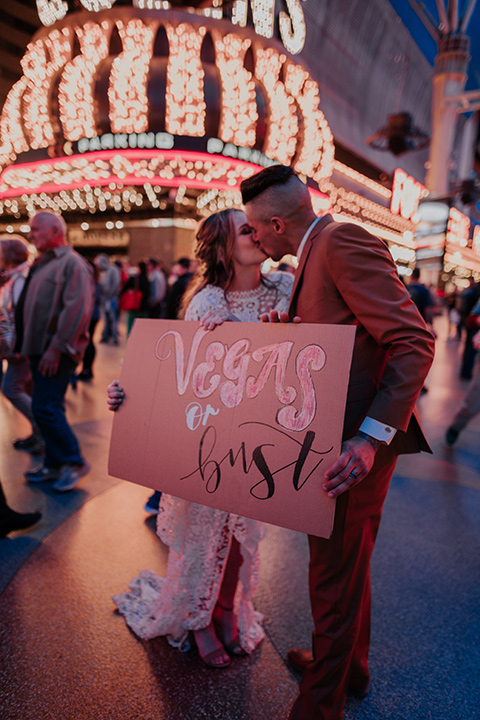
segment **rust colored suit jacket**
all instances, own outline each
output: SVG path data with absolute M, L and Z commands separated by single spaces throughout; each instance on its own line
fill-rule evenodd
M 433 359 L 434 340 L 399 277 L 386 243 L 352 223 L 336 223 L 330 215 L 326 215 L 317 223 L 305 245 L 296 274 L 290 307 L 290 316 L 299 315 L 303 322 L 356 325 L 356 334 L 348 389 L 343 440 L 354 436 L 367 415 L 399 431 L 390 445 L 395 454 L 430 451 L 415 413 L 415 403 Z

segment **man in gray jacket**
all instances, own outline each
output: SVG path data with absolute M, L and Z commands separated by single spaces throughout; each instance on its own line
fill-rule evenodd
M 62 492 L 73 489 L 90 468 L 81 455 L 77 440 L 68 423 L 65 415 L 64 398 L 70 379 L 88 343 L 88 327 L 92 311 L 94 292 L 92 272 L 85 260 L 68 245 L 66 225 L 62 218 L 50 212 L 39 212 L 30 221 L 30 238 L 40 254 L 32 266 L 16 308 L 15 318 L 17 335 L 16 350 L 29 358 L 33 380 L 32 411 L 45 443 L 44 465 L 36 471 L 27 471 L 26 476 L 30 482 L 54 481 L 53 489 Z

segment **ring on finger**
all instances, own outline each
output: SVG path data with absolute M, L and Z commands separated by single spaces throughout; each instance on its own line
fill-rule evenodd
M 356 478 L 359 473 L 360 472 L 356 472 L 355 469 L 351 471 L 350 474 L 351 477 Z

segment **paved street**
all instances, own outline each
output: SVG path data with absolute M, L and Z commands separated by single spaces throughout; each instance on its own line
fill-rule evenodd
M 47 485 L 28 486 L 23 476 L 31 457 L 12 448 L 12 440 L 29 432 L 25 422 L 4 398 L 0 398 L 0 475 L 9 504 L 17 510 L 42 510 L 44 519 L 29 532 L 15 533 L 0 541 L 0 717 L 4 720 L 256 720 L 283 720 L 297 693 L 297 680 L 285 663 L 288 647 L 309 645 L 311 625 L 307 591 L 307 548 L 305 536 L 269 525 L 262 549 L 261 582 L 255 605 L 265 615 L 266 640 L 252 656 L 235 659 L 228 670 L 216 671 L 203 666 L 195 650 L 182 655 L 160 638 L 149 642 L 138 641 L 115 611 L 110 596 L 126 589 L 129 581 L 144 567 L 164 574 L 167 554 L 143 508 L 149 490 L 107 476 L 107 459 L 111 417 L 106 408 L 106 386 L 120 374 L 124 339 L 118 347 L 98 345 L 94 380 L 67 391 L 67 412 L 92 471 L 73 492 L 58 496 Z M 427 380 L 428 392 L 419 399 L 419 412 L 434 455 L 401 456 L 392 483 L 373 560 L 373 631 L 371 651 L 372 688 L 365 701 L 348 700 L 344 720 L 470 720 L 480 717 L 480 416 L 463 432 L 454 448 L 444 446 L 444 432 L 468 385 L 457 378 L 461 351 L 458 341 L 447 338 L 446 324 L 439 318 L 436 361 Z

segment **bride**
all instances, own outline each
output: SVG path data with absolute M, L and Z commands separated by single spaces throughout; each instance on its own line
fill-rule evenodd
M 255 612 L 252 601 L 258 584 L 259 564 L 259 543 L 265 532 L 260 522 L 163 494 L 157 521 L 157 534 L 169 548 L 166 578 L 160 578 L 153 571 L 145 570 L 130 585 L 130 592 L 115 596 L 114 601 L 129 627 L 141 638 L 148 639 L 158 636 L 166 636 L 170 644 L 182 650 L 190 650 L 190 636 L 194 638 L 202 660 L 211 667 L 224 668 L 230 664 L 230 657 L 252 652 L 264 636 L 261 613 Z M 261 315 L 272 310 L 287 312 L 294 278 L 289 273 L 275 272 L 263 275 L 260 268 L 266 256 L 254 241 L 244 212 L 230 208 L 214 214 L 202 221 L 196 235 L 195 256 L 200 265 L 185 295 L 182 306 L 185 320 L 199 321 L 208 330 L 225 321 L 260 321 Z M 115 380 L 108 388 L 108 405 L 111 410 L 116 411 L 124 399 L 124 392 Z

